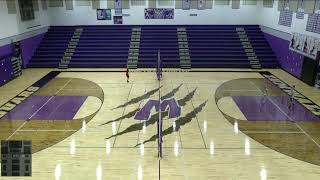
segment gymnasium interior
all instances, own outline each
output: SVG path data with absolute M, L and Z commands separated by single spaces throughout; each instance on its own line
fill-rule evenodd
M 0 0 L 0 152 L 1 180 L 136 180 L 320 180 L 320 0 Z

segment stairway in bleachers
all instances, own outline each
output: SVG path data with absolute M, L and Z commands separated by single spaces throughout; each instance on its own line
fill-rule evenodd
M 128 66 L 128 58 L 132 58 L 129 50 L 132 38 L 132 28 L 141 28 L 138 59 L 131 62 L 136 62 L 138 68 L 152 68 L 156 67 L 158 49 L 161 53 L 162 66 L 166 68 L 181 68 L 181 62 L 184 64 L 185 60 L 181 61 L 181 47 L 179 50 L 178 32 L 177 28 L 183 26 L 165 25 L 126 26 L 128 25 L 114 26 L 61 26 L 51 27 L 45 36 L 30 62 L 29 67 L 58 67 L 61 59 L 66 51 L 69 42 L 76 28 L 83 28 L 83 31 L 68 65 L 68 67 L 108 67 L 123 68 Z M 259 27 L 255 25 L 185 25 L 187 35 L 188 53 L 191 64 L 191 68 L 250 68 L 251 66 L 244 48 L 237 33 L 236 28 L 244 28 L 249 41 L 255 54 L 259 60 L 262 68 L 273 68 L 278 67 L 277 59 L 265 38 Z M 180 40 L 180 44 L 185 43 Z
M 34 55 L 33 56 L 28 65 L 28 67 L 58 67 L 62 57 L 63 57 L 65 51 L 68 46 L 70 40 L 73 35 L 75 28 L 76 27 L 70 26 L 53 26 L 55 27 L 50 27 L 44 38 L 42 40 Z
M 244 28 L 249 40 L 260 63 L 263 69 L 264 68 L 275 68 L 279 67 L 279 63 L 277 60 L 277 58 L 273 52 L 268 42 L 265 38 L 264 35 L 259 26 L 245 26 Z
M 59 63 L 59 67 L 60 69 L 64 69 L 68 68 L 70 62 L 77 46 L 81 36 L 83 29 L 84 28 L 76 28 L 73 35 L 70 40 L 67 48 L 62 58 L 61 57 L 61 62 Z
M 140 47 L 141 33 L 141 28 L 132 28 L 132 32 L 131 36 L 130 47 L 128 57 L 127 68 L 132 69 L 136 69 L 138 64 L 139 52 Z
M 245 29 L 241 27 L 242 28 L 236 28 L 236 30 L 237 32 L 242 45 L 245 52 L 248 60 L 249 60 L 251 68 L 254 69 L 261 69 L 261 65 L 259 59 L 256 55 L 254 49 L 253 49 L 248 37 L 245 31 Z
M 139 59 L 138 67 L 141 68 L 151 68 L 151 67 L 155 68 L 157 64 L 155 63 L 157 62 L 158 50 L 160 50 L 160 54 L 162 62 L 162 67 L 169 67 L 174 68 L 172 67 L 178 68 L 180 67 L 179 50 L 178 45 L 177 30 L 177 26 L 162 26 L 142 26 L 140 46 Z
M 178 27 L 177 30 L 178 41 L 179 47 L 180 66 L 181 69 L 190 69 L 191 67 L 190 55 L 189 52 L 188 41 L 186 29 L 185 27 Z

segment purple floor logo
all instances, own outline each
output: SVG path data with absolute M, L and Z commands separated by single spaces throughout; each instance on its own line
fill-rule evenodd
M 181 113 L 181 108 L 175 98 L 170 98 L 159 102 L 159 100 L 148 100 L 146 104 L 136 113 L 134 119 L 137 120 L 144 120 L 146 121 L 150 119 L 151 115 L 151 111 L 152 111 L 154 107 L 156 112 L 162 111 L 160 112 L 168 112 L 168 117 L 171 118 L 176 118 L 180 117 Z

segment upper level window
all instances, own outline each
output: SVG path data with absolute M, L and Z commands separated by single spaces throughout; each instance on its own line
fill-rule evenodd
M 32 0 L 19 0 L 19 5 L 21 20 L 23 21 L 27 21 L 35 19 L 34 11 L 33 2 Z

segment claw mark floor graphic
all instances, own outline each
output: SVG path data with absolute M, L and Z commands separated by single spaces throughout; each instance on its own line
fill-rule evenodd
M 179 130 L 181 127 L 188 123 L 194 118 L 195 118 L 197 113 L 201 112 L 205 105 L 206 105 L 207 101 L 205 101 L 197 107 L 192 111 L 187 114 L 186 115 L 186 116 L 178 118 L 176 121 L 176 128 L 175 128 L 172 126 L 169 127 L 163 130 L 163 136 L 165 136 Z M 156 141 L 158 137 L 157 135 L 153 135 L 150 139 L 144 141 L 143 144 L 153 141 Z M 137 144 L 137 146 L 140 145 L 142 144 Z M 156 120 L 156 117 L 155 118 Z
M 169 114 L 169 118 L 179 118 L 176 121 L 177 126 L 177 130 L 179 130 L 179 127 L 191 121 L 192 117 L 195 117 L 195 114 L 199 112 L 199 109 L 195 109 L 190 112 L 184 117 L 180 117 L 181 112 L 181 108 L 188 102 L 192 99 L 197 89 L 196 88 L 191 92 L 181 99 L 177 100 L 177 101 L 173 98 L 174 94 L 178 92 L 182 85 L 181 84 L 165 95 L 161 96 L 161 98 L 166 104 L 161 105 L 161 113 L 163 118 L 166 118 Z M 156 99 L 154 104 L 150 105 L 151 107 L 147 105 L 154 102 L 149 100 L 143 107 L 130 112 L 127 114 L 115 120 L 110 121 L 103 124 L 102 125 L 108 124 L 122 120 L 126 118 L 133 118 L 137 120 L 145 120 L 142 122 L 138 122 L 130 126 L 124 130 L 106 138 L 106 139 L 110 139 L 117 136 L 131 132 L 143 130 L 143 126 L 148 126 L 156 123 L 158 118 L 158 114 L 151 115 L 151 109 L 159 103 Z M 138 103 L 137 99 L 143 100 L 147 100 L 152 92 L 153 95 L 157 91 L 153 90 L 149 92 L 148 91 L 147 95 L 134 98 L 135 100 L 130 102 Z M 157 135 L 155 134 L 148 140 L 143 143 L 157 140 Z M 174 101 L 173 105 L 169 107 L 173 108 L 166 111 L 167 105 L 170 101 L 172 102 Z M 174 132 L 167 129 L 163 131 L 164 135 L 169 132 Z M 206 102 L 204 102 L 200 107 L 200 111 L 202 108 Z M 154 108 L 159 110 L 159 107 Z M 147 107 L 149 109 L 142 109 Z M 120 106 L 125 106 L 124 104 Z M 141 110 L 147 111 L 145 112 Z M 171 129 L 173 128 L 168 128 Z

